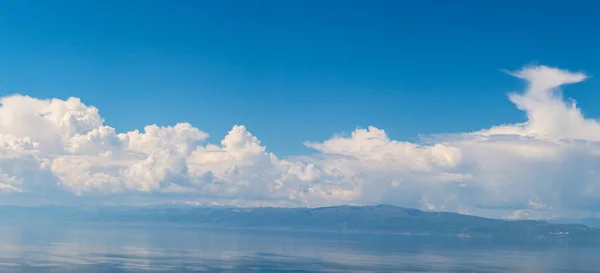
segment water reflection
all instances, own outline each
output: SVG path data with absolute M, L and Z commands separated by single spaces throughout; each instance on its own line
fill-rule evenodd
M 88 226 L 67 224 L 53 225 L 16 225 L 0 227 L 0 272 L 224 272 L 491 272 L 594 272 L 600 265 L 594 255 L 598 249 L 588 246 L 555 245 L 551 246 L 521 245 L 505 245 L 497 242 L 400 236 L 322 233 L 309 233 L 203 230 L 192 228 L 137 226 Z

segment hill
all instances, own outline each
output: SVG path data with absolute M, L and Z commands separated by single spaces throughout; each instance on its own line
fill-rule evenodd
M 40 221 L 123 224 L 165 224 L 212 228 L 282 230 L 339 232 L 384 233 L 447 236 L 467 238 L 491 238 L 548 240 L 559 239 L 593 241 L 600 239 L 600 231 L 581 224 L 561 224 L 538 221 L 511 221 L 479 217 L 446 212 L 427 212 L 414 209 L 385 205 L 377 206 L 344 206 L 313 208 L 284 208 L 176 207 L 65 207 L 56 206 L 36 207 L 0 207 L 0 222 L 21 221 Z

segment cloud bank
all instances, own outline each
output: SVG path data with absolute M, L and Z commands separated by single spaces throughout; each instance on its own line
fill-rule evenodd
M 509 94 L 509 100 L 528 117 L 524 123 L 501 125 L 473 132 L 429 136 L 421 144 L 390 139 L 382 129 L 372 127 L 356 129 L 349 137 L 336 136 L 323 142 L 305 142 L 306 146 L 315 150 L 314 154 L 281 158 L 271 152 L 243 125 L 235 125 L 219 144 L 207 143 L 208 134 L 186 122 L 164 127 L 150 125 L 139 131 L 120 133 L 106 124 L 95 107 L 86 105 L 77 98 L 44 100 L 18 95 L 0 97 L 0 192 L 5 200 L 52 200 L 56 202 L 71 200 L 117 200 L 122 203 L 144 200 L 249 206 L 317 206 L 347 204 L 376 204 L 381 203 L 498 217 L 550 217 L 558 215 L 592 215 L 600 206 L 600 123 L 584 117 L 574 101 L 563 98 L 559 87 L 583 81 L 587 75 L 544 66 L 526 68 L 509 74 L 527 82 L 525 91 Z

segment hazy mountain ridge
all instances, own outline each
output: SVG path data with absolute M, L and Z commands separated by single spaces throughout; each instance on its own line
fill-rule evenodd
M 580 224 L 560 224 L 529 220 L 517 221 L 510 221 L 444 212 L 427 212 L 419 210 L 385 205 L 377 206 L 346 206 L 311 208 L 279 208 L 189 207 L 64 207 L 56 206 L 34 207 L 0 207 L 0 222 L 37 220 L 44 221 L 99 223 L 171 224 L 204 227 L 243 229 L 266 229 L 341 232 L 393 233 L 401 234 L 455 236 L 466 238 L 495 238 L 547 240 L 557 239 L 600 241 L 600 231 Z
M 593 228 L 600 229 L 600 218 L 558 218 L 550 221 L 550 222 L 560 224 L 573 224 L 573 223 L 585 225 L 591 228 Z

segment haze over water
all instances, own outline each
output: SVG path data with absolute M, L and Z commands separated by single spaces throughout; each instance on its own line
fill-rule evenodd
M 600 267 L 600 260 L 594 257 L 600 248 L 587 246 L 563 244 L 542 245 L 514 244 L 503 244 L 499 242 L 464 240 L 415 236 L 296 232 L 248 231 L 229 231 L 179 227 L 61 224 L 48 226 L 38 225 L 3 225 L 0 229 L 0 272 L 7 272 L 234 272 L 489 272 L 593 272 Z

